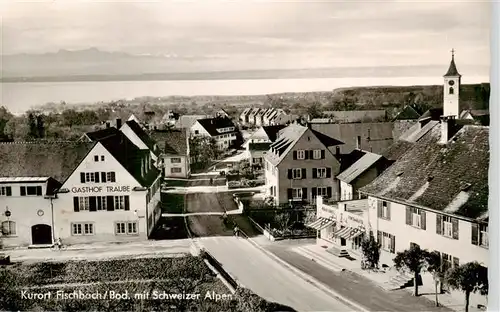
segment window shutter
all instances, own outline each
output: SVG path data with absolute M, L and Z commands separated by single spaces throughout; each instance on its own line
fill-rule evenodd
M 106 172 L 101 172 L 101 182 L 104 183 L 106 182 Z
M 325 159 L 325 150 L 321 150 L 321 159 Z
M 96 198 L 95 196 L 90 196 L 89 199 L 89 211 L 97 211 L 97 207 Z
M 307 151 L 309 152 L 309 159 L 314 159 L 314 151 L 312 150 Z
M 478 245 L 479 243 L 479 228 L 478 224 L 474 223 L 471 223 L 471 243 L 475 245 Z
M 406 206 L 406 224 L 408 225 L 412 225 L 412 217 L 411 208 L 408 206 Z
M 452 218 L 452 223 L 453 239 L 459 239 L 459 220 L 455 218 Z
M 307 188 L 302 188 L 302 198 L 303 200 L 307 200 Z
M 26 196 L 26 188 L 25 186 L 21 186 L 20 188 L 20 192 L 21 196 Z
M 292 191 L 291 187 L 290 189 L 289 187 L 287 190 L 287 196 L 289 200 L 293 198 L 292 195 L 293 197 Z
M 307 177 L 307 170 L 306 168 L 302 168 L 301 180 L 302 179 L 306 179 Z
M 312 178 L 315 179 L 317 178 L 317 168 L 313 168 L 312 171 Z
M 377 231 L 377 242 L 380 244 L 382 244 L 382 233 L 381 231 Z
M 12 196 L 12 190 L 10 186 L 6 187 L 6 196 Z
M 74 208 L 74 212 L 79 212 L 79 198 L 77 197 L 73 197 Z
M 390 251 L 391 253 L 395 253 L 395 236 L 393 235 L 391 235 L 391 246 Z
M 292 179 L 293 177 L 292 169 L 288 169 L 288 179 Z
M 317 195 L 317 189 L 318 188 L 314 187 L 312 189 L 312 199 L 314 199 Z
M 310 158 L 309 156 L 310 154 L 309 153 L 310 151 L 309 150 L 305 150 L 304 153 L 304 159 L 306 160 Z M 311 158 L 312 160 L 312 157 Z
M 331 178 L 331 168 L 326 168 L 326 178 Z
M 107 211 L 114 211 L 114 199 L 113 201 L 114 197 L 112 196 L 108 196 L 106 197 L 107 203 Z
M 98 183 L 100 182 L 100 180 L 99 177 L 100 179 L 99 173 L 100 172 L 95 172 L 95 182 Z
M 80 177 L 81 183 L 85 183 L 85 173 L 81 172 L 80 175 Z
M 100 196 L 96 198 L 97 205 L 97 209 L 100 210 L 102 209 L 102 197 Z
M 111 177 L 111 182 L 116 182 L 115 176 L 115 172 L 111 172 L 111 176 L 110 179 Z
M 436 233 L 440 235 L 442 235 L 442 215 L 438 214 L 436 214 Z
M 459 265 L 459 258 L 455 257 L 453 257 L 453 267 L 458 267 Z
M 389 202 L 387 202 L 387 220 L 391 220 L 391 203 Z
M 327 187 L 327 196 L 328 198 L 332 198 L 332 187 Z
M 125 209 L 126 211 L 130 210 L 129 200 L 129 196 L 124 196 Z
M 421 211 L 421 229 L 426 230 L 426 212 L 422 210 Z
M 37 186 L 36 189 L 37 196 L 42 196 L 42 188 L 41 186 Z
M 382 200 L 378 199 L 377 202 L 377 214 L 378 218 L 381 218 L 382 216 Z
M 297 151 L 293 151 L 293 160 L 297 160 Z

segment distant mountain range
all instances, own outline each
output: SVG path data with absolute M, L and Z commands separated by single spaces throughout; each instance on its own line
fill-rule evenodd
M 95 48 L 75 51 L 61 50 L 55 53 L 35 54 L 18 54 L 1 56 L 0 82 L 50 82 L 73 81 L 110 81 L 161 80 L 253 79 L 318 78 L 375 77 L 391 77 L 439 76 L 443 74 L 447 65 L 407 66 L 355 67 L 322 68 L 304 69 L 232 69 L 214 72 L 214 68 L 228 68 L 227 63 L 223 58 L 199 57 L 181 57 L 174 55 L 135 55 L 119 52 L 109 52 L 101 51 Z M 483 75 L 488 73 L 488 67 L 480 67 L 468 68 L 464 66 L 459 70 Z

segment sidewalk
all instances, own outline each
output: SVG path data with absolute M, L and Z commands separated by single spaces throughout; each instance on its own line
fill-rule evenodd
M 384 293 L 384 296 L 394 297 L 395 300 L 400 300 L 403 296 L 413 303 L 401 311 L 412 309 L 412 311 L 424 304 L 425 310 L 440 311 L 438 310 L 449 309 L 459 312 L 465 311 L 465 296 L 462 292 L 453 291 L 449 293 L 439 294 L 438 299 L 441 305 L 446 307 L 438 308 L 434 306 L 435 296 L 434 282 L 429 274 L 423 274 L 423 285 L 419 287 L 420 297 L 412 297 L 413 287 L 394 290 L 393 284 L 389 283 L 390 279 L 403 275 L 391 267 L 384 272 L 374 272 L 360 269 L 360 259 L 352 260 L 338 257 L 328 252 L 319 245 L 313 244 L 286 247 L 285 246 L 277 247 L 269 246 L 268 248 L 284 257 L 298 265 L 303 269 L 307 268 L 311 274 L 329 271 L 331 275 L 357 276 L 360 280 L 366 280 L 366 282 L 360 282 L 364 285 L 370 284 L 378 289 L 374 292 Z M 475 312 L 484 311 L 477 308 L 478 304 L 487 305 L 485 298 L 479 295 L 471 294 L 469 309 L 470 312 Z M 405 274 L 406 278 L 411 279 L 411 275 Z M 338 287 L 338 284 L 332 284 L 332 287 Z M 358 296 L 364 293 L 359 291 Z M 297 259 L 297 255 L 303 259 Z M 303 262 L 310 262 L 307 265 Z

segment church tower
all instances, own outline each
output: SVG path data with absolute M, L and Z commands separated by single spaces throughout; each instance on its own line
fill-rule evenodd
M 459 96 L 461 79 L 461 75 L 459 74 L 455 64 L 454 57 L 454 51 L 452 48 L 452 57 L 451 62 L 449 68 L 447 72 L 444 76 L 444 88 L 443 93 L 444 97 L 443 108 L 443 116 L 454 116 L 457 120 L 460 114 L 459 109 Z

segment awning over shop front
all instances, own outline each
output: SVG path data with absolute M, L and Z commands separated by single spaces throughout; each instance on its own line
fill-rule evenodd
M 306 225 L 306 226 L 314 229 L 319 231 L 325 228 L 334 224 L 336 222 L 333 220 L 321 217 L 311 223 Z
M 334 233 L 333 235 L 344 239 L 349 240 L 353 239 L 365 233 L 364 232 L 362 229 L 349 227 L 346 227 Z

